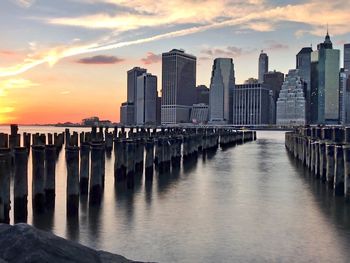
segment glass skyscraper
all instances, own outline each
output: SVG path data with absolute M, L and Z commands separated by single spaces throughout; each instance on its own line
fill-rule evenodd
M 311 122 L 317 124 L 331 124 L 338 123 L 339 119 L 339 73 L 340 51 L 334 49 L 328 33 L 328 31 L 324 42 L 318 45 L 318 50 L 311 53 L 312 72 L 311 79 Z
M 259 83 L 263 83 L 264 79 L 264 74 L 268 72 L 269 64 L 269 59 L 267 54 L 262 51 L 259 57 L 258 72 L 258 79 Z
M 212 72 L 210 88 L 210 95 L 209 99 L 210 111 L 210 122 L 215 123 L 232 123 L 232 93 L 235 85 L 235 81 L 233 60 L 230 58 L 216 58 L 214 61 Z
M 162 95 L 161 118 L 162 124 L 168 124 L 185 123 L 190 121 L 190 110 L 196 99 L 196 57 L 188 54 L 181 50 L 174 49 L 169 52 L 162 54 Z

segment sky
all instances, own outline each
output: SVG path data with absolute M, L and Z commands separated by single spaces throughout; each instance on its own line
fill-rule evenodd
M 209 86 L 213 61 L 216 57 L 233 57 L 237 84 L 251 77 L 257 77 L 259 55 L 262 49 L 269 55 L 269 69 L 287 73 L 289 69 L 295 68 L 295 56 L 301 48 L 312 45 L 314 49 L 318 43 L 323 42 L 328 23 L 330 36 L 335 48 L 340 49 L 343 53 L 343 43 L 350 43 L 350 6 L 347 0 L 305 0 L 156 0 L 0 0 L 0 123 L 39 124 L 63 122 L 80 122 L 83 118 L 94 116 L 119 122 L 120 104 L 126 100 L 126 71 L 136 66 L 144 67 L 151 73 L 158 76 L 158 90 L 161 91 L 161 54 L 174 48 L 181 49 L 197 57 L 197 85 L 204 84 Z

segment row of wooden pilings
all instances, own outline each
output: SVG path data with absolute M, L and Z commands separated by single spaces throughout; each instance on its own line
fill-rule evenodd
M 291 154 L 311 171 L 314 176 L 326 184 L 338 196 L 343 196 L 350 197 L 350 127 L 332 127 L 326 126 L 324 127 L 304 127 L 298 128 L 291 132 L 286 133 L 285 138 L 285 143 L 286 147 Z
M 55 193 L 56 163 L 61 150 L 65 145 L 65 158 L 67 170 L 67 176 L 66 203 L 67 215 L 77 215 L 79 210 L 79 195 L 88 195 L 90 204 L 100 203 L 103 192 L 105 179 L 105 158 L 110 157 L 113 150 L 115 155 L 114 168 L 115 183 L 126 184 L 128 188 L 133 188 L 135 175 L 145 173 L 145 180 L 152 180 L 154 172 L 163 173 L 168 173 L 173 169 L 179 169 L 181 165 L 181 159 L 185 163 L 196 159 L 200 153 L 204 156 L 210 151 L 215 152 L 219 146 L 224 148 L 256 139 L 256 133 L 252 131 L 239 131 L 229 128 L 180 128 L 158 129 L 130 128 L 128 133 L 122 128 L 116 128 L 111 133 L 107 129 L 92 127 L 91 132 L 71 133 L 68 128 L 63 133 L 53 134 L 31 134 L 27 133 L 19 134 L 17 125 L 11 125 L 11 135 L 0 134 L 0 222 L 9 222 L 11 206 L 10 197 L 10 183 L 13 179 L 14 222 L 22 222 L 27 220 L 28 172 L 28 159 L 31 153 L 32 161 L 32 205 L 34 213 L 42 213 L 55 207 Z

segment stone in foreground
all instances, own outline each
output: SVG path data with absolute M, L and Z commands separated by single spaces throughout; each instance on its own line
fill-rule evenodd
M 119 255 L 109 253 L 102 251 L 97 251 L 69 240 L 66 240 L 51 233 L 42 231 L 26 224 L 17 224 L 13 226 L 10 225 L 0 224 L 0 263 L 7 262 L 25 263 L 28 262 L 80 262 L 88 263 L 93 262 L 102 262 L 100 263 L 118 262 L 122 263 L 127 262 L 134 262 Z

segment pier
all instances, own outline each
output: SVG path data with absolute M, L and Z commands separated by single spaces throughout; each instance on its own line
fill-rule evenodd
M 115 127 L 112 133 L 106 127 L 92 127 L 91 132 L 78 132 L 67 129 L 60 133 L 51 134 L 39 133 L 18 133 L 18 125 L 11 125 L 11 134 L 0 133 L 0 222 L 8 224 L 10 220 L 11 202 L 10 184 L 13 173 L 14 218 L 16 222 L 26 222 L 28 211 L 28 162 L 31 156 L 32 164 L 32 185 L 31 189 L 33 214 L 43 214 L 54 209 L 57 189 L 55 184 L 57 161 L 64 146 L 66 165 L 66 210 L 67 216 L 76 216 L 79 212 L 79 198 L 87 197 L 91 205 L 99 204 L 102 200 L 105 182 L 105 166 L 106 158 L 111 158 L 111 152 L 114 151 L 114 182 L 116 186 L 125 186 L 127 190 L 134 188 L 136 178 L 144 177 L 150 183 L 155 175 L 169 176 L 172 171 L 178 171 L 182 165 L 186 166 L 194 162 L 201 156 L 205 160 L 207 153 L 215 154 L 218 148 L 226 149 L 244 143 L 256 140 L 256 131 L 238 130 L 231 127 L 164 127 L 158 128 L 130 127 L 127 132 L 124 127 Z

